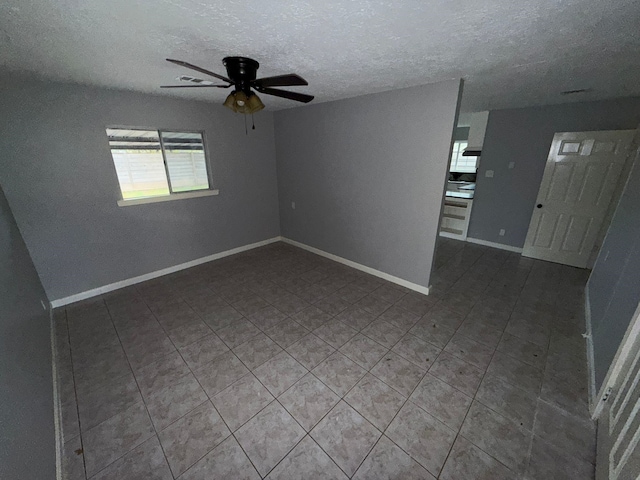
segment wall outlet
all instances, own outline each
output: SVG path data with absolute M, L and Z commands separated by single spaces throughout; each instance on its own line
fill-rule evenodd
M 291 202 L 291 208 L 295 210 L 296 206 L 295 202 Z
M 508 167 L 509 169 L 513 169 L 515 166 L 515 162 L 511 161 L 513 162 L 509 162 Z
M 499 236 L 504 236 L 506 232 L 505 229 L 500 229 L 499 232 Z
M 494 171 L 492 170 L 487 170 L 485 173 L 485 177 L 492 178 L 494 177 Z

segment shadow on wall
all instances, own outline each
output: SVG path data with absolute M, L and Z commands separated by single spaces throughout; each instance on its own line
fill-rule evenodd
M 40 301 L 48 302 L 33 264 L 19 232 L 3 192 L 0 189 L 0 313 L 0 376 L 2 384 L 0 388 L 0 479 L 54 479 L 56 474 L 56 463 L 54 434 L 50 323 L 48 312 L 43 310 Z
M 634 166 L 613 218 L 612 222 L 588 283 L 589 302 L 594 359 L 596 389 L 600 388 L 638 305 L 640 301 L 640 151 L 636 156 Z

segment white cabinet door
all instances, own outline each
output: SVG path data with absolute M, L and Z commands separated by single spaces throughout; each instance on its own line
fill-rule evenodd
M 588 262 L 603 221 L 606 215 L 636 131 L 618 131 L 556 133 L 553 140 L 523 250 L 524 256 L 585 268 Z

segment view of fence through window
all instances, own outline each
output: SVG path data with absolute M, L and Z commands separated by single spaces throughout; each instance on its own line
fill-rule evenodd
M 108 128 L 107 133 L 123 200 L 159 196 L 190 191 L 208 189 L 209 185 L 202 134 L 195 132 L 182 132 Z

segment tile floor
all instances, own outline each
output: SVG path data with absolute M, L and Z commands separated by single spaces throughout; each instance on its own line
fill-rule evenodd
M 66 479 L 315 479 L 545 479 L 588 479 L 594 476 L 595 426 L 587 419 L 586 372 L 583 329 L 582 293 L 587 271 L 524 258 L 512 253 L 449 240 L 440 241 L 431 295 L 423 296 L 280 242 L 115 292 L 55 311 L 58 367 L 62 402 Z

